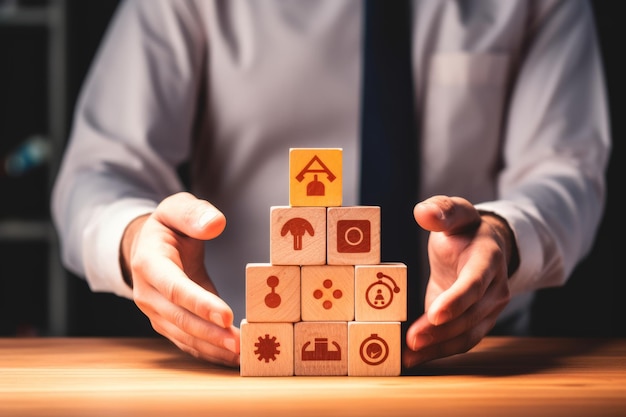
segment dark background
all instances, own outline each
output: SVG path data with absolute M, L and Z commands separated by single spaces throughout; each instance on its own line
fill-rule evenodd
M 607 208 L 592 252 L 580 265 L 564 287 L 541 290 L 534 305 L 537 319 L 533 319 L 533 333 L 542 336 L 626 336 L 626 304 L 622 301 L 626 288 L 617 263 L 622 245 L 616 243 L 623 234 L 622 222 L 618 218 L 619 178 L 624 176 L 624 148 L 620 138 L 624 133 L 625 123 L 621 114 L 626 107 L 624 83 L 625 65 L 621 59 L 625 37 L 624 24 L 618 10 L 619 1 L 593 0 L 604 63 L 610 103 L 613 151 L 607 176 L 609 192 Z M 41 74 L 46 58 L 45 44 L 47 34 L 45 29 L 0 27 L 0 150 L 3 156 L 26 136 L 46 130 L 46 79 Z M 47 288 L 45 280 L 47 248 L 45 243 L 8 243 L 0 240 L 0 336 L 23 334 L 46 335 Z M 69 274 L 69 334 L 75 336 L 154 336 L 148 321 L 132 302 L 110 294 L 92 293 L 82 279 Z M 118 0 L 67 0 L 67 127 L 71 124 L 72 109 L 86 73 Z M 0 217 L 49 218 L 46 176 L 41 168 L 21 178 L 8 180 L 0 177 Z

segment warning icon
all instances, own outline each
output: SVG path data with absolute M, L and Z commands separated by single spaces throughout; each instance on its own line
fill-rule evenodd
M 326 148 L 322 149 L 312 148 L 299 148 L 290 150 L 290 193 L 290 206 L 321 206 L 326 207 L 341 206 L 342 202 L 342 149 Z

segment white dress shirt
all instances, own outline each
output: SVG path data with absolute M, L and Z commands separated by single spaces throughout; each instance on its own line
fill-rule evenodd
M 121 236 L 127 224 L 136 216 L 152 211 L 164 197 L 185 189 L 176 169 L 188 159 L 191 163 L 191 192 L 214 203 L 228 217 L 225 233 L 207 244 L 207 268 L 222 297 L 233 307 L 236 323 L 245 316 L 245 265 L 250 262 L 269 262 L 269 207 L 288 204 L 288 151 L 290 147 L 343 147 L 343 205 L 358 205 L 359 118 L 362 2 L 355 0 L 284 1 L 276 0 L 185 1 L 179 0 L 128 0 L 121 3 L 87 77 L 76 110 L 71 136 L 53 194 L 52 210 L 62 243 L 63 260 L 68 269 L 86 278 L 93 291 L 108 291 L 131 299 L 132 291 L 123 281 L 118 260 Z M 581 0 L 504 1 L 416 0 L 413 7 L 414 31 L 413 63 L 421 152 L 421 198 L 437 194 L 464 196 L 483 210 L 495 212 L 507 220 L 515 235 L 521 263 L 509 283 L 514 298 L 502 317 L 527 308 L 535 289 L 564 284 L 579 260 L 589 252 L 605 205 L 605 170 L 610 146 L 604 79 L 590 4 Z

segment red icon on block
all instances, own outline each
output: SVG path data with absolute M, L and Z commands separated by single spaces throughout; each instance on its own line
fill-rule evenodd
M 258 342 L 253 345 L 258 348 L 254 352 L 257 356 L 259 361 L 264 360 L 267 364 L 270 360 L 275 361 L 276 359 L 276 355 L 281 354 L 277 347 L 280 347 L 280 343 L 276 341 L 278 339 L 274 336 L 270 338 L 269 334 L 265 334 L 264 338 L 258 336 Z
M 305 219 L 297 217 L 289 220 L 284 224 L 281 230 L 281 236 L 285 236 L 289 232 L 293 237 L 293 250 L 302 250 L 302 238 L 307 232 L 310 236 L 314 236 L 314 229 L 312 225 Z
M 314 350 L 307 350 L 307 347 L 312 343 L 308 340 L 302 347 L 301 356 L 302 354 L 302 361 L 336 361 L 341 360 L 341 347 L 337 342 L 333 341 L 332 343 L 335 347 L 334 352 L 328 349 L 328 338 L 315 338 Z
M 299 173 L 295 178 L 301 183 L 304 179 L 306 173 L 314 173 L 314 179 L 307 184 L 307 196 L 325 196 L 325 186 L 323 182 L 319 181 L 317 173 L 326 173 L 328 181 L 332 182 L 337 178 L 328 168 L 317 155 L 315 155 Z M 311 168 L 315 164 L 322 168 Z
M 320 289 L 316 289 L 313 293 L 314 298 L 320 299 L 324 296 L 324 292 Z M 332 293 L 333 298 L 339 299 L 343 296 L 343 292 L 339 289 L 335 289 Z M 332 308 L 332 301 L 327 299 L 323 301 L 322 305 L 324 309 L 328 310 Z M 333 283 L 331 279 L 326 279 L 323 283 L 324 288 L 329 289 L 332 287 Z
M 387 342 L 376 334 L 373 333 L 361 343 L 359 351 L 361 359 L 367 364 L 375 366 L 384 363 L 389 354 L 389 348 Z
M 342 253 L 368 253 L 371 249 L 371 225 L 369 220 L 337 220 L 337 252 Z
M 392 302 L 394 293 L 400 293 L 400 288 L 391 277 L 379 271 L 376 276 L 378 280 L 370 285 L 366 290 L 365 297 L 368 304 L 375 309 L 383 309 L 389 306 Z M 390 282 L 388 284 L 385 280 Z
M 275 288 L 279 285 L 279 278 L 271 274 L 266 281 L 267 285 L 271 288 L 271 292 L 266 295 L 264 300 L 266 305 L 270 308 L 274 308 L 278 307 L 281 303 L 281 299 L 280 295 L 275 292 Z

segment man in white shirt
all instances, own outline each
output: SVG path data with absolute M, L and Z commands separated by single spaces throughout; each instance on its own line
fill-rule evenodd
M 77 105 L 71 136 L 53 194 L 52 208 L 68 269 L 86 278 L 92 290 L 111 292 L 134 300 L 158 331 L 190 355 L 236 367 L 239 359 L 239 320 L 244 317 L 245 263 L 269 260 L 269 206 L 288 204 L 288 149 L 292 147 L 343 147 L 343 205 L 358 205 L 362 2 L 357 0 L 283 1 L 176 1 L 130 0 L 122 2 L 91 68 Z M 407 330 L 404 363 L 408 366 L 469 350 L 497 324 L 506 326 L 510 332 L 524 333 L 534 289 L 562 285 L 591 247 L 604 207 L 606 170 L 610 144 L 603 74 L 590 5 L 585 0 L 505 1 L 463 1 L 417 0 L 413 2 L 413 70 L 421 152 L 420 201 L 415 210 L 416 219 L 429 234 L 428 253 L 422 253 L 426 313 Z M 177 169 L 189 159 L 191 166 L 191 195 L 180 180 Z

